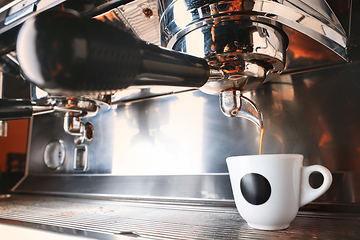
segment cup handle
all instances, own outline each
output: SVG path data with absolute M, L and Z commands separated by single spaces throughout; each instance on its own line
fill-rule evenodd
M 319 197 L 327 191 L 331 185 L 332 181 L 332 175 L 330 171 L 326 168 L 322 166 L 318 165 L 313 165 L 311 166 L 303 167 L 302 172 L 301 196 L 300 201 L 300 207 L 305 205 Z M 313 173 L 314 172 L 320 172 L 323 176 L 324 180 L 322 185 L 319 188 L 315 189 L 310 186 L 309 179 L 311 173 Z

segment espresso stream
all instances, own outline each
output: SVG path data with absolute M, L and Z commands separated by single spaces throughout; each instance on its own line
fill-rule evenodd
M 264 132 L 265 130 L 263 126 L 261 126 L 260 133 L 260 138 L 259 151 L 259 155 L 262 155 L 263 139 L 264 137 Z

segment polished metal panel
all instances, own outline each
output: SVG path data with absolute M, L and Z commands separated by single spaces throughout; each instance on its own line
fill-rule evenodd
M 78 232 L 80 236 L 88 232 L 90 237 L 94 236 L 94 232 L 105 234 L 116 237 L 123 237 L 127 236 L 133 239 L 183 239 L 187 240 L 202 239 L 325 239 L 357 239 L 360 233 L 360 219 L 359 214 L 348 214 L 320 213 L 316 214 L 304 212 L 299 213 L 288 229 L 277 231 L 264 231 L 250 228 L 237 212 L 235 207 L 203 206 L 199 205 L 165 204 L 157 202 L 150 203 L 142 202 L 110 201 L 73 198 L 68 198 L 37 196 L 22 196 L 12 195 L 7 198 L 0 199 L 0 222 L 24 225 L 27 223 L 34 224 L 29 226 L 56 232 L 63 230 L 69 234 L 68 229 L 73 229 L 73 236 Z M 101 236 L 100 234 L 95 237 L 101 239 L 109 239 L 108 236 Z
M 160 34 L 158 28 L 159 24 L 158 1 L 156 0 L 137 0 L 121 6 L 113 10 L 113 11 L 122 21 L 126 26 L 130 29 L 141 39 L 145 41 L 153 44 L 160 45 Z M 151 11 L 152 15 L 147 17 L 146 11 Z
M 256 125 L 245 119 L 225 117 L 218 108 L 218 96 L 204 94 L 199 91 L 191 91 L 165 97 L 131 102 L 131 100 L 110 109 L 92 118 L 83 118 L 84 123 L 91 121 L 94 127 L 94 140 L 85 143 L 89 150 L 89 163 L 87 171 L 74 171 L 74 150 L 77 146 L 73 138 L 62 129 L 63 118 L 54 114 L 34 116 L 29 145 L 29 159 L 27 177 L 14 191 L 23 192 L 101 194 L 122 196 L 153 197 L 222 200 L 231 200 L 232 196 L 225 159 L 230 156 L 253 154 L 258 154 L 259 148 L 260 132 Z M 360 132 L 358 121 L 360 100 L 357 96 L 359 86 L 356 80 L 360 72 L 360 62 L 353 62 L 342 66 L 290 75 L 282 75 L 255 91 L 245 94 L 246 97 L 255 102 L 262 111 L 265 130 L 263 149 L 263 154 L 278 153 L 296 153 L 305 155 L 304 165 L 321 164 L 332 171 L 334 178 L 332 188 L 318 201 L 337 203 L 360 203 L 360 196 L 358 184 L 360 170 L 358 148 L 358 136 Z M 66 158 L 63 166 L 56 171 L 48 170 L 43 161 L 43 155 L 46 145 L 53 140 L 62 140 L 66 145 Z M 71 174 L 86 174 L 78 177 Z M 78 181 L 79 185 L 69 184 Z
M 113 240 L 144 240 L 144 238 L 141 238 L 135 233 L 127 231 L 128 232 L 121 232 L 117 234 L 110 234 L 90 231 L 77 229 L 72 229 L 65 226 L 60 227 L 47 223 L 48 224 L 43 224 L 31 222 L 19 221 L 4 219 L 0 219 L 0 229 L 3 236 L 11 236 L 12 239 L 29 239 L 29 235 L 34 239 L 68 240 L 86 240 L 90 239 Z
M 21 15 L 20 18 L 15 19 L 15 21 L 7 25 L 0 21 L 0 25 L 1 29 L 0 30 L 0 34 L 1 34 L 14 28 L 22 23 L 26 20 L 34 16 L 39 13 L 49 9 L 60 4 L 61 3 L 65 1 L 66 0 L 38 0 L 36 4 L 36 11 L 29 12 L 28 11 L 26 15 Z M 18 5 L 21 6 L 22 2 L 16 0 L 3 7 L 5 8 L 3 9 L 16 6 L 16 4 L 20 4 Z M 27 1 L 22 1 L 25 2 Z
M 26 6 L 22 6 L 22 8 L 17 11 L 12 13 L 12 8 L 10 11 L 9 15 L 5 18 L 4 23 L 6 25 L 8 25 L 34 12 L 35 10 L 36 12 L 36 3 L 32 3 L 32 4 Z M 15 8 L 14 6 L 13 8 Z
M 32 174 L 27 176 L 16 188 L 14 192 L 19 193 L 53 194 L 67 196 L 77 196 L 94 198 L 127 199 L 158 199 L 162 201 L 201 203 L 205 204 L 227 206 L 234 206 L 234 201 L 228 173 L 220 174 L 176 175 L 164 175 L 122 176 L 111 174 L 88 174 L 76 170 L 74 174 Z M 358 185 L 360 178 L 360 172 L 340 172 L 332 171 L 333 181 L 332 185 L 326 193 L 313 202 L 302 208 L 305 210 L 348 212 L 359 212 L 360 192 Z M 315 185 L 322 185 L 317 178 L 310 177 L 310 182 Z
M 94 126 L 96 136 L 89 146 L 95 155 L 94 159 L 101 158 L 97 161 L 107 160 L 114 164 L 112 172 L 116 174 L 168 174 L 227 173 L 225 158 L 232 155 L 257 154 L 259 144 L 259 132 L 256 126 L 244 119 L 233 118 L 229 119 L 222 115 L 218 106 L 218 97 L 196 91 L 184 93 L 162 98 L 113 106 L 109 111 L 90 119 L 84 118 L 84 122 L 91 121 Z M 281 76 L 277 79 L 266 84 L 262 88 L 244 95 L 257 104 L 262 111 L 264 118 L 265 135 L 264 140 L 264 153 L 300 153 L 305 155 L 305 165 L 321 164 L 333 171 L 353 171 L 359 169 L 354 159 L 358 158 L 356 137 L 359 130 L 357 122 L 357 107 L 360 103 L 356 94 L 357 85 L 356 81 L 360 63 L 355 62 L 342 66 L 298 74 Z M 39 143 L 48 138 L 62 139 L 66 140 L 65 133 L 61 128 L 55 129 L 51 126 L 62 126 L 62 118 L 44 115 L 34 117 L 33 134 L 31 142 L 33 149 L 30 153 L 30 160 L 35 162 L 40 160 L 45 145 Z M 34 168 L 32 173 L 40 173 L 42 168 Z M 102 152 L 101 147 L 106 147 L 111 149 Z M 97 147 L 98 142 L 103 145 Z M 106 155 L 101 157 L 101 153 Z
M 66 147 L 66 158 L 64 163 L 61 168 L 57 169 L 56 173 L 70 173 L 68 172 L 78 173 L 79 171 L 74 170 L 75 150 L 78 146 L 79 142 L 75 141 L 78 137 L 69 134 L 63 129 L 64 119 L 63 115 L 50 114 L 46 115 L 33 117 L 33 121 L 37 122 L 41 125 L 32 128 L 30 150 L 32 153 L 28 156 L 32 159 L 42 159 L 42 161 L 31 161 L 28 165 L 28 171 L 34 173 L 51 173 L 55 172 L 46 167 L 43 161 L 43 154 L 45 150 L 45 146 L 50 142 L 56 140 L 62 140 Z M 89 145 L 89 157 L 90 161 L 87 169 L 87 173 L 110 173 L 112 168 L 113 148 L 112 139 L 115 133 L 111 127 L 114 121 L 114 117 L 107 117 L 110 112 L 111 111 L 102 113 L 95 117 L 89 118 L 85 117 L 81 119 L 81 125 L 86 126 L 89 121 L 94 125 L 94 137 L 92 141 L 85 141 L 82 145 Z M 86 135 L 86 132 L 81 133 Z M 36 137 L 37 134 L 40 137 Z
M 227 205 L 233 205 L 233 197 L 229 178 L 228 174 L 210 174 L 188 175 L 168 175 L 122 176 L 106 174 L 58 174 L 54 174 L 30 175 L 16 188 L 15 193 L 22 193 L 53 194 L 68 196 L 86 196 L 95 197 L 122 198 L 127 199 L 131 198 L 144 199 L 149 199 L 154 198 L 172 201 L 180 201 L 195 202 L 206 201 L 214 204 Z
M 22 1 L 23 0 L 5 0 L 7 1 L 2 1 L 0 4 L 0 13 L 10 8 L 18 3 Z

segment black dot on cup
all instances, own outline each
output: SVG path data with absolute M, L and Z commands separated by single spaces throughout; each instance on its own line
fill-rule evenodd
M 312 173 L 311 173 L 309 177 L 309 183 L 312 188 L 316 189 L 320 187 L 323 183 L 324 179 L 323 175 L 320 172 L 316 171 Z
M 255 173 L 249 173 L 242 177 L 240 181 L 240 188 L 243 196 L 248 203 L 255 205 L 259 205 L 263 204 L 269 200 L 271 193 L 271 187 L 269 181 L 263 176 L 259 174 Z

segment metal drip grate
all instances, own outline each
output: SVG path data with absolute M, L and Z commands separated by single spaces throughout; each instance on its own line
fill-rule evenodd
M 360 217 L 356 215 L 350 215 L 342 216 L 333 214 L 318 216 L 310 214 L 299 214 L 288 229 L 280 231 L 264 231 L 251 229 L 240 216 L 235 208 L 217 207 L 211 207 L 168 204 L 124 202 L 56 197 L 26 196 L 14 195 L 8 198 L 0 199 L 0 219 L 13 220 L 24 222 L 40 224 L 86 231 L 111 234 L 130 233 L 135 233 L 146 239 L 271 239 L 275 238 L 298 239 L 356 239 L 360 234 Z

